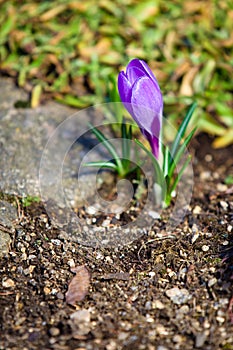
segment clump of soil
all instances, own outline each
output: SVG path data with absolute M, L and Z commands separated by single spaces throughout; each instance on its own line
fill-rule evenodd
M 151 350 L 182 349 L 188 350 L 197 349 L 233 349 L 232 279 L 233 249 L 233 184 L 226 184 L 225 180 L 232 172 L 233 162 L 232 158 L 233 146 L 220 150 L 213 150 L 210 145 L 211 141 L 204 133 L 194 141 L 191 147 L 195 155 L 194 167 L 195 173 L 195 182 L 192 201 L 184 220 L 166 237 L 164 230 L 169 213 L 160 219 L 154 221 L 153 227 L 137 240 L 126 246 L 109 248 L 104 246 L 86 247 L 63 238 L 59 231 L 51 225 L 42 203 L 33 203 L 27 207 L 18 204 L 19 219 L 16 223 L 9 255 L 0 261 L 1 275 L 0 304 L 0 349 L 55 349 L 59 350 L 78 349 L 101 349 L 105 350 L 132 349 L 147 349 Z M 72 277 L 71 267 L 85 265 L 91 275 L 89 290 L 84 299 L 71 306 L 67 304 L 65 296 Z M 83 217 L 88 214 L 83 210 Z

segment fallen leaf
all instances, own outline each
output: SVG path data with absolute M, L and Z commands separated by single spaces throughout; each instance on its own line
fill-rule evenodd
M 66 302 L 71 305 L 74 305 L 79 301 L 83 300 L 86 295 L 87 294 L 90 282 L 90 275 L 87 269 L 83 264 L 82 266 L 78 266 L 71 269 L 72 272 L 76 273 L 76 274 L 71 281 L 69 285 L 68 290 L 66 294 Z
M 192 84 L 193 80 L 197 73 L 199 69 L 199 67 L 191 67 L 188 72 L 183 76 L 182 83 L 180 89 L 180 94 L 184 96 L 192 96 L 193 94 L 193 88 Z

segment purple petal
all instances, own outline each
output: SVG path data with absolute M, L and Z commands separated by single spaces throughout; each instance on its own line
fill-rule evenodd
M 145 76 L 145 75 L 144 71 L 136 67 L 129 67 L 131 68 L 127 68 L 127 70 L 126 75 L 131 85 L 133 85 L 137 79 L 139 79 L 141 77 Z
M 128 65 L 127 68 L 126 73 L 128 76 L 128 70 L 133 68 L 137 68 L 141 70 L 142 71 L 155 82 L 158 89 L 159 89 L 159 85 L 158 82 L 153 73 L 145 61 L 137 59 L 133 59 Z
M 124 72 L 125 71 L 121 71 L 118 77 L 118 88 L 120 97 L 122 101 L 123 102 L 130 103 L 131 101 L 132 89 L 132 85 L 127 78 Z
M 118 89 L 121 100 L 125 107 L 132 116 L 133 113 L 131 104 L 132 88 L 132 87 L 124 72 L 123 71 L 119 73 L 118 80 Z
M 132 96 L 131 100 L 133 113 L 133 117 L 138 124 L 140 128 L 144 129 L 150 134 L 159 137 L 160 130 L 162 121 L 162 113 L 163 105 L 162 96 L 160 90 L 158 91 L 154 83 L 150 78 L 146 76 L 138 79 L 135 83 L 132 88 Z
M 153 135 L 149 134 L 146 130 L 142 129 L 140 129 L 142 133 L 143 134 L 150 144 L 152 152 L 156 159 L 158 159 L 159 155 L 159 138 Z

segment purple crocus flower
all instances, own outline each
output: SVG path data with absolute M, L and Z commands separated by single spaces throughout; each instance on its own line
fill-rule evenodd
M 152 152 L 157 159 L 159 158 L 159 138 L 162 125 L 163 101 L 161 92 L 157 80 L 148 66 L 143 60 L 133 59 L 128 65 L 126 69 L 126 73 L 123 71 L 120 72 L 118 78 L 118 89 L 121 100 L 125 107 L 135 120 L 144 136 L 149 141 L 152 151 Z

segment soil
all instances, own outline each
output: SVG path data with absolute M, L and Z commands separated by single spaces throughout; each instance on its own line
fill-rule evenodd
M 54 349 L 61 350 L 104 349 L 108 350 L 131 349 L 163 350 L 170 349 L 226 349 L 233 349 L 233 238 L 233 183 L 225 184 L 226 177 L 233 174 L 233 145 L 225 149 L 215 150 L 211 147 L 212 140 L 206 134 L 200 134 L 192 143 L 190 149 L 195 155 L 194 161 L 195 179 L 193 195 L 190 207 L 184 219 L 170 236 L 160 239 L 154 234 L 162 231 L 166 218 L 156 219 L 152 229 L 139 239 L 121 248 L 86 247 L 61 237 L 59 231 L 52 226 L 42 203 L 33 202 L 27 207 L 23 205 L 19 198 L 10 198 L 17 205 L 19 217 L 11 234 L 12 242 L 9 255 L 0 260 L 1 275 L 0 304 L 0 349 Z M 85 265 L 90 275 L 90 284 L 87 294 L 72 306 L 66 302 L 66 293 L 74 275 L 71 268 Z

